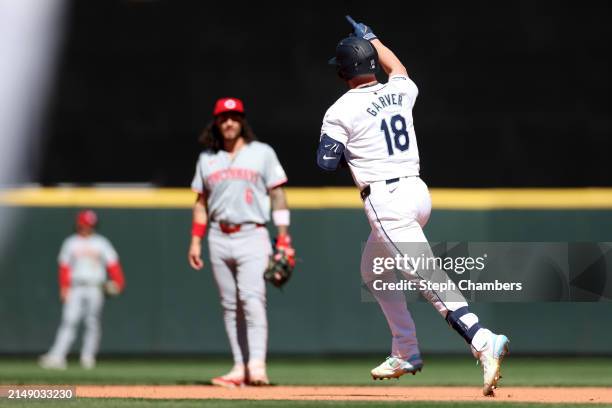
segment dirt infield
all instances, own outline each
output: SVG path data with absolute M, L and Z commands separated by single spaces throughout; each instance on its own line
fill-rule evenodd
M 188 385 L 184 386 L 163 385 L 155 386 L 124 386 L 114 385 L 96 386 L 84 385 L 76 387 L 77 397 L 94 398 L 134 398 L 157 399 L 242 399 L 265 400 L 340 400 L 412 401 L 490 401 L 513 402 L 562 403 L 612 403 L 612 388 L 580 387 L 576 388 L 530 387 L 504 387 L 498 390 L 495 398 L 481 396 L 481 388 L 471 387 L 334 387 L 290 386 L 248 387 L 229 389 L 211 386 Z

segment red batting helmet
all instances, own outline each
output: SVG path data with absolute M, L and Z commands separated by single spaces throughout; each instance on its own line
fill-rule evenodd
M 225 98 L 221 98 L 216 101 L 213 113 L 213 116 L 217 116 L 223 113 L 228 112 L 236 112 L 244 114 L 244 106 L 242 101 L 237 98 L 227 97 Z
M 93 228 L 97 225 L 98 219 L 96 213 L 92 210 L 82 210 L 84 211 L 80 211 L 77 215 L 76 220 L 77 225 L 85 226 L 88 227 Z

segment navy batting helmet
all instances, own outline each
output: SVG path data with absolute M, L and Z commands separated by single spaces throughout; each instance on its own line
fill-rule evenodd
M 329 64 L 336 65 L 338 75 L 343 79 L 348 80 L 360 75 L 375 74 L 379 68 L 378 55 L 374 46 L 368 41 L 362 38 L 353 36 L 350 36 L 341 40 L 336 47 L 336 56 L 329 60 Z

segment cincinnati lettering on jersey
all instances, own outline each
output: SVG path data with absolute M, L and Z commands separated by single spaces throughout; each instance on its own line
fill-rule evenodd
M 260 177 L 259 173 L 253 170 L 237 168 L 230 168 L 217 171 L 209 175 L 206 179 L 206 184 L 211 187 L 218 183 L 222 181 L 228 180 L 239 179 L 248 181 L 256 184 Z
M 370 108 L 369 106 L 366 110 L 370 115 L 375 116 L 383 109 L 390 106 L 402 106 L 403 99 L 401 94 L 390 93 L 392 94 L 386 94 L 379 97 L 372 102 Z
M 74 255 L 75 257 L 84 258 L 86 257 L 91 258 L 99 258 L 103 255 L 101 253 L 98 249 L 87 246 L 79 246 L 74 249 Z

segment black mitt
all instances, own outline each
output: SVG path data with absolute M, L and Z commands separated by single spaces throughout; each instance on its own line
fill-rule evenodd
M 276 249 L 274 253 L 270 257 L 269 263 L 264 275 L 264 279 L 274 285 L 275 287 L 280 288 L 285 285 L 288 280 L 290 279 L 295 266 L 295 260 L 294 256 L 287 253 L 286 249 Z

